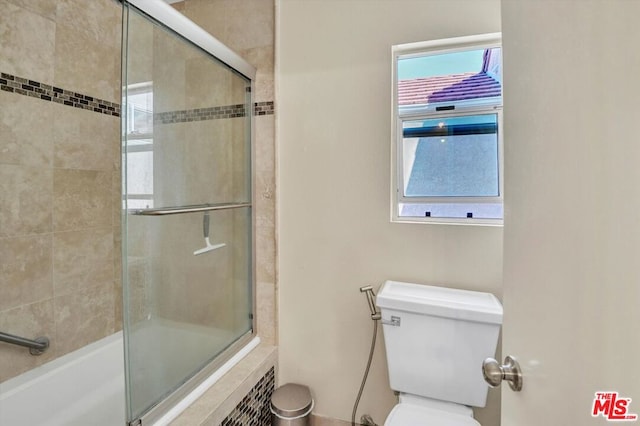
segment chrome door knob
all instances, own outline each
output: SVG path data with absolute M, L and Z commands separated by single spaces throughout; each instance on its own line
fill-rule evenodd
M 482 367 L 483 375 L 486 382 L 492 387 L 496 387 L 500 385 L 503 380 L 508 381 L 510 388 L 514 391 L 521 391 L 523 383 L 522 373 L 519 365 L 516 359 L 511 356 L 506 356 L 503 365 L 500 365 L 494 358 L 488 358 L 484 360 Z

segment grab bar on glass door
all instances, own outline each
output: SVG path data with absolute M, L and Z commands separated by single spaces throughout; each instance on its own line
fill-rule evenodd
M 251 207 L 251 203 L 229 203 L 225 204 L 207 204 L 187 206 L 162 208 L 156 208 L 133 210 L 131 213 L 135 215 L 156 216 L 188 213 L 210 211 L 240 208 L 247 207 Z
M 12 344 L 29 348 L 31 355 L 39 355 L 43 353 L 48 349 L 49 345 L 49 338 L 42 336 L 43 337 L 38 337 L 34 340 L 28 339 L 10 334 L 6 333 L 0 332 L 0 341 Z

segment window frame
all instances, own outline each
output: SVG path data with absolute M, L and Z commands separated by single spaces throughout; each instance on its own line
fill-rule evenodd
M 401 113 L 398 103 L 398 60 L 429 55 L 452 53 L 478 49 L 485 49 L 502 46 L 500 33 L 485 34 L 405 44 L 392 46 L 392 96 L 391 175 L 391 223 L 421 223 L 501 226 L 504 218 L 467 218 L 400 216 L 400 204 L 430 204 L 461 203 L 465 204 L 498 203 L 504 205 L 503 198 L 503 172 L 504 168 L 502 95 L 499 101 L 486 99 L 456 102 L 456 110 L 437 111 L 436 108 L 442 106 L 450 106 L 452 102 L 438 103 L 406 108 Z M 413 120 L 447 118 L 484 114 L 495 114 L 497 118 L 498 180 L 499 196 L 455 197 L 408 197 L 404 195 L 404 187 L 403 122 Z
M 122 152 L 124 159 L 125 186 L 124 190 L 126 195 L 123 199 L 123 209 L 129 212 L 138 210 L 142 207 L 134 207 L 130 206 L 129 200 L 146 201 L 150 202 L 145 208 L 153 207 L 154 197 L 153 188 L 151 193 L 131 193 L 128 188 L 129 182 L 129 154 L 148 152 L 154 153 L 153 122 L 152 120 L 150 133 L 137 133 L 135 130 L 135 112 L 136 106 L 128 100 L 131 96 L 143 94 L 153 94 L 154 89 L 153 84 L 153 80 L 129 85 L 124 88 L 124 101 L 123 103 L 126 107 L 123 125 L 124 133 Z M 147 144 L 135 145 L 130 144 L 129 141 L 150 140 L 151 142 Z M 145 111 L 150 113 L 153 121 L 153 109 Z M 154 184 L 152 171 L 152 185 Z

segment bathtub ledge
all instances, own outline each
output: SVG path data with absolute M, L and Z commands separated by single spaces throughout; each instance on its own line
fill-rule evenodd
M 265 374 L 271 367 L 277 367 L 277 347 L 263 343 L 262 342 L 213 385 L 199 398 L 170 423 L 170 426 L 218 426 L 226 416 L 230 414 L 253 387 Z

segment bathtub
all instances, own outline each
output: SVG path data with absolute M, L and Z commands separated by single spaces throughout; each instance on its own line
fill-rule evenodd
M 0 384 L 0 425 L 5 426 L 23 425 L 34 426 L 116 426 L 125 425 L 125 388 L 122 332 L 118 332 Z M 154 426 L 166 426 L 231 369 L 254 348 L 260 343 L 260 338 L 254 337 L 230 359 L 214 372 L 163 416 L 155 422 Z
M 0 425 L 84 426 L 89 424 L 99 426 L 116 426 L 125 424 L 125 398 L 122 333 L 119 332 L 84 347 L 0 384 Z

